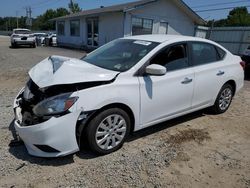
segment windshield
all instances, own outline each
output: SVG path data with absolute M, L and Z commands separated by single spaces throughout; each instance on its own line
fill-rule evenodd
M 27 30 L 15 30 L 15 32 L 13 33 L 18 34 L 31 34 L 31 31 Z
M 103 68 L 116 71 L 123 72 L 128 70 L 132 67 L 145 56 L 154 48 L 159 44 L 159 43 L 140 40 L 120 39 L 113 41 L 96 50 L 87 56 L 81 59 L 82 60 L 86 62 L 97 66 Z

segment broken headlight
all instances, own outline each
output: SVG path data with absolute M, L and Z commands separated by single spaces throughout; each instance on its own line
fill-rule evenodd
M 38 116 L 44 116 L 59 115 L 66 112 L 69 108 L 73 106 L 76 101 L 77 101 L 78 97 L 70 97 L 72 93 L 65 93 L 67 94 L 63 94 L 52 97 L 44 100 L 36 105 L 33 109 L 34 114 Z

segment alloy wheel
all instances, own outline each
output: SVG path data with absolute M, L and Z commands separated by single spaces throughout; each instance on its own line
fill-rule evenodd
M 127 125 L 125 119 L 120 115 L 116 114 L 112 114 L 112 115 L 107 116 L 98 126 L 96 130 L 95 139 L 98 146 L 99 147 L 104 150 L 108 150 L 112 149 L 121 143 L 125 137 L 127 129 Z
M 219 108 L 224 111 L 225 110 L 228 108 L 231 102 L 232 98 L 232 90 L 229 88 L 225 88 L 221 93 L 219 100 Z

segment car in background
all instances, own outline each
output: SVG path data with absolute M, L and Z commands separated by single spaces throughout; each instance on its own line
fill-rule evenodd
M 244 51 L 242 56 L 241 57 L 242 59 L 245 63 L 245 73 L 249 73 L 250 71 L 250 46 L 248 46 L 248 48 Z
M 41 45 L 45 44 L 45 38 L 49 35 L 46 33 L 33 33 L 36 38 L 36 41 L 37 45 Z
M 56 46 L 57 44 L 57 35 L 54 33 L 49 33 L 45 38 L 45 45 L 48 46 Z
M 18 28 L 20 29 L 14 29 L 12 35 L 10 36 L 11 42 L 11 47 L 17 47 L 21 45 L 28 45 L 34 48 L 36 47 L 36 38 L 32 32 L 28 29 L 24 29 Z
M 51 56 L 43 60 L 29 71 L 29 80 L 24 88 L 20 90 L 14 101 L 15 129 L 31 155 L 47 157 L 53 157 L 64 156 L 79 151 L 82 143 L 88 143 L 90 149 L 99 154 L 108 154 L 121 148 L 128 135 L 133 132 L 189 113 L 209 107 L 216 115 L 227 111 L 233 98 L 243 86 L 244 82 L 243 64 L 240 57 L 232 54 L 226 49 L 215 42 L 200 38 L 172 35 L 143 35 L 141 36 L 133 36 L 115 40 L 99 48 L 80 59 L 58 56 Z

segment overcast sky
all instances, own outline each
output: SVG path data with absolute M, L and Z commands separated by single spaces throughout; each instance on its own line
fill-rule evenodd
M 11 16 L 16 16 L 16 14 L 19 16 L 25 16 L 25 6 L 31 6 L 32 10 L 32 17 L 35 17 L 43 13 L 50 8 L 55 9 L 61 7 L 68 7 L 69 0 L 1 0 L 0 13 L 0 17 Z M 250 13 L 250 0 L 184 0 L 184 2 L 192 8 L 197 11 L 202 11 L 210 9 L 217 9 L 233 7 L 240 6 L 249 6 L 248 9 Z M 100 5 L 106 6 L 134 1 L 135 0 L 73 0 L 78 3 L 83 10 L 95 8 L 102 6 Z M 222 10 L 213 10 L 202 12 L 197 12 L 200 16 L 206 20 L 226 18 L 230 9 L 226 9 Z

